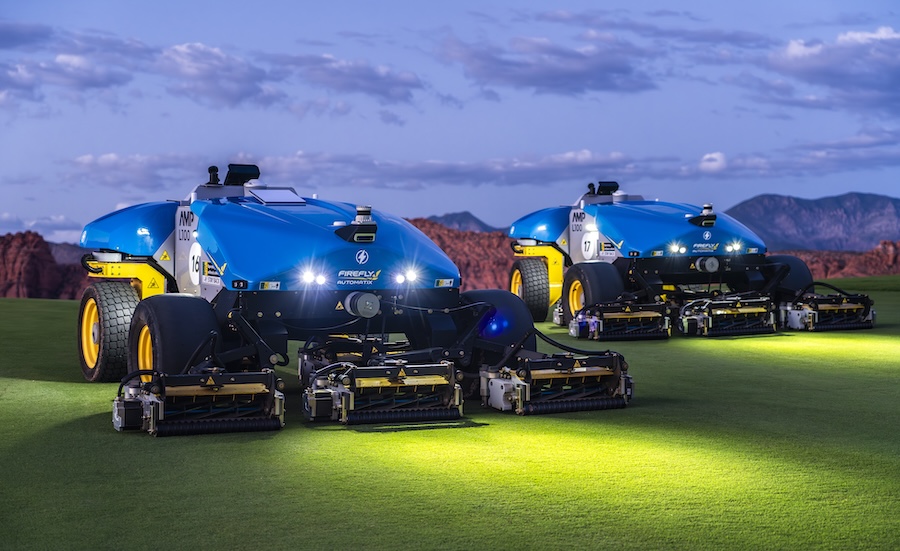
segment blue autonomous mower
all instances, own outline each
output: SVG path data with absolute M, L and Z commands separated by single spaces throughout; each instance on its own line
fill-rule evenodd
M 460 418 L 465 398 L 480 398 L 483 405 L 522 414 L 625 407 L 633 392 L 624 357 L 614 351 L 585 352 L 554 343 L 535 329 L 528 308 L 518 297 L 502 289 L 462 292 L 459 268 L 431 241 L 407 221 L 363 206 L 301 197 L 291 188 L 263 186 L 256 165 L 230 164 L 223 182 L 216 167 L 209 167 L 209 179 L 183 200 L 144 203 L 111 213 L 86 225 L 80 244 L 90 251 L 81 261 L 93 281 L 84 292 L 78 318 L 78 347 L 82 371 L 87 380 L 120 382 L 113 408 L 113 426 L 118 430 L 143 430 L 157 436 L 232 431 L 276 430 L 284 426 L 285 384 L 277 369 L 287 365 L 289 343 L 296 343 L 302 406 L 308 421 L 331 420 L 347 424 L 432 421 Z M 544 338 L 564 351 L 551 355 L 537 352 L 537 338 Z
M 552 310 L 553 322 L 568 327 L 571 336 L 601 340 L 669 338 L 673 330 L 686 335 L 714 336 L 771 333 L 781 329 L 816 331 L 871 328 L 876 320 L 872 300 L 865 295 L 846 292 L 826 283 L 814 281 L 806 264 L 796 256 L 768 254 L 764 242 L 744 225 L 729 216 L 716 213 L 710 203 L 700 207 L 687 204 L 651 201 L 619 191 L 618 182 L 592 183 L 574 205 L 546 208 L 516 220 L 509 231 L 516 260 L 510 272 L 509 289 L 524 300 L 535 321 L 544 321 Z

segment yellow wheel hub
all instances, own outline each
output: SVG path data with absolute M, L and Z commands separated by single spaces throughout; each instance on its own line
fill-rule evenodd
M 82 355 L 85 363 L 90 369 L 95 369 L 98 360 L 100 344 L 100 327 L 99 310 L 95 300 L 92 298 L 86 302 L 81 320 L 80 329 L 80 339 Z
M 138 369 L 140 370 L 153 371 L 153 351 L 151 335 L 148 326 L 144 325 L 140 330 L 138 337 L 137 355 Z M 141 375 L 142 382 L 150 382 L 152 379 L 151 375 Z
M 521 272 L 518 270 L 514 270 L 512 274 L 510 284 L 510 291 L 515 294 L 521 298 L 523 298 L 523 292 L 522 294 L 523 284 L 523 278 Z
M 573 315 L 584 307 L 584 292 L 582 284 L 580 280 L 575 280 L 571 284 L 568 295 L 569 308 L 572 315 Z

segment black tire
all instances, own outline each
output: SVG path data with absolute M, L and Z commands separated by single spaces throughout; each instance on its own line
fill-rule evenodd
M 480 338 L 506 346 L 519 342 L 524 336 L 532 331 L 534 327 L 530 313 L 525 303 L 516 295 L 507 291 L 496 289 L 466 291 L 460 294 L 461 300 L 465 305 L 481 301 L 495 306 L 496 311 L 484 324 L 479 333 Z M 536 350 L 536 342 L 533 337 L 526 341 L 525 347 L 530 350 Z
M 525 339 L 522 349 L 537 351 L 536 336 L 532 334 L 525 338 L 534 328 L 530 312 L 524 302 L 516 295 L 504 290 L 490 289 L 488 290 L 474 290 L 461 293 L 460 298 L 462 304 L 470 304 L 480 302 L 492 304 L 496 309 L 495 313 L 483 323 L 478 334 L 480 338 L 498 345 L 497 349 L 476 348 L 473 352 L 473 358 L 462 386 L 464 398 L 471 399 L 478 397 L 480 393 L 480 381 L 477 374 L 482 364 L 495 365 L 503 359 L 504 353 L 508 347 Z M 511 367 L 515 367 L 515 356 L 510 359 Z
M 146 370 L 150 369 L 169 374 L 180 374 L 200 344 L 209 340 L 211 332 L 218 331 L 218 324 L 212 307 L 204 298 L 183 294 L 164 294 L 150 297 L 140 302 L 134 312 L 128 342 L 128 359 L 129 371 Z
M 780 282 L 776 291 L 776 301 L 780 302 L 793 300 L 799 292 L 813 283 L 813 278 L 811 272 L 805 262 L 801 259 L 795 256 L 789 255 L 774 255 L 766 257 L 766 264 L 782 264 L 787 265 L 790 269 L 786 277 Z
M 129 330 L 133 313 L 140 299 L 138 293 L 128 282 L 120 281 L 99 280 L 89 285 L 85 290 L 82 297 L 78 315 L 77 338 L 81 368 L 85 379 L 91 382 L 117 382 L 127 373 L 128 341 Z
M 550 286 L 548 269 L 544 261 L 539 258 L 522 258 L 514 262 L 510 272 L 509 285 L 509 290 L 524 302 L 530 312 L 534 322 L 542 322 L 546 320 L 550 304 Z
M 614 265 L 603 262 L 583 263 L 576 264 L 567 269 L 564 279 L 561 299 L 564 325 L 567 325 L 574 315 L 586 305 L 614 301 L 624 292 L 624 283 L 618 270 Z

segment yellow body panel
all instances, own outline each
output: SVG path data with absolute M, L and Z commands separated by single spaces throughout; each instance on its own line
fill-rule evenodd
M 166 387 L 165 392 L 166 396 L 205 396 L 220 395 L 224 396 L 247 395 L 251 395 L 268 393 L 269 389 L 263 383 L 242 383 L 226 385 L 217 389 L 213 387 L 199 386 L 184 386 Z
M 398 380 L 394 380 L 382 377 L 368 377 L 356 379 L 356 387 L 361 388 L 388 387 L 432 386 L 440 386 L 450 384 L 446 377 L 438 375 L 427 375 L 423 376 L 410 376 L 404 377 Z
M 593 368 L 576 368 L 569 371 L 563 371 L 544 369 L 531 371 L 531 375 L 532 381 L 551 379 L 561 379 L 582 378 L 599 377 L 609 375 L 615 373 L 611 369 L 603 367 L 597 367 Z
M 147 263 L 137 262 L 104 262 L 95 260 L 86 262 L 90 267 L 102 269 L 99 273 L 89 273 L 89 277 L 113 279 L 131 279 L 142 300 L 150 296 L 164 293 L 166 288 L 166 279 L 164 274 Z
M 646 318 L 653 318 L 662 317 L 662 315 L 658 312 L 640 311 L 642 312 L 632 312 L 610 313 L 603 313 L 603 319 L 623 319 Z
M 862 310 L 864 307 L 858 304 L 851 304 L 822 304 L 818 305 L 818 310 L 826 311 L 853 310 Z

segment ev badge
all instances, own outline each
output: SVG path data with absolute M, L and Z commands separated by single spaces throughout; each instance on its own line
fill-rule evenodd
M 703 236 L 704 240 L 708 241 L 710 240 L 712 236 L 710 231 L 705 231 L 703 234 Z
M 361 265 L 366 263 L 368 261 L 369 257 L 367 251 L 363 250 L 359 250 L 356 254 L 355 258 L 357 262 L 357 263 Z

